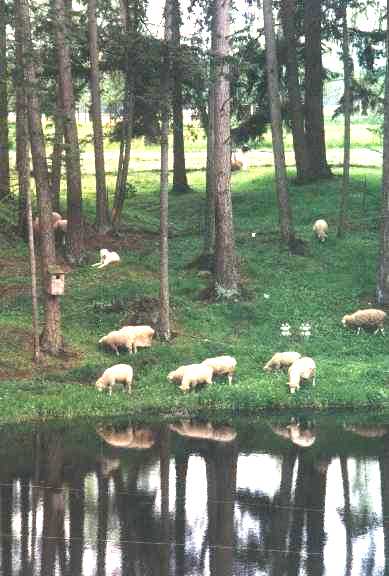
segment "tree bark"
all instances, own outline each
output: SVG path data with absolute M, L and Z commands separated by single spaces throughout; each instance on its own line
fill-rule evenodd
M 389 305 L 389 26 L 387 23 L 386 40 L 386 64 L 385 85 L 384 108 L 384 123 L 383 146 L 383 165 L 382 188 L 381 227 L 380 228 L 380 250 L 378 267 L 377 300 L 379 305 Z M 389 0 L 387 0 L 387 9 L 389 12 Z
M 61 101 L 61 93 L 57 84 L 57 98 L 55 115 L 54 119 L 55 129 L 52 154 L 52 158 L 50 180 L 50 187 L 53 209 L 61 214 L 60 205 L 60 191 L 61 183 L 62 161 L 62 155 L 64 147 L 63 139 L 64 138 L 63 115 Z
M 308 148 L 310 156 L 310 166 L 313 178 L 326 178 L 332 175 L 326 159 L 326 150 L 324 124 L 323 101 L 323 76 L 321 46 L 321 0 L 305 0 L 304 9 L 305 53 L 305 125 Z
M 7 83 L 8 79 L 6 47 L 6 24 L 7 22 L 5 0 L 0 0 L 0 199 L 10 195 L 10 178 L 9 155 L 8 124 L 8 102 Z
M 38 199 L 40 230 L 40 247 L 44 310 L 44 327 L 41 337 L 41 349 L 50 354 L 57 355 L 64 347 L 61 332 L 61 323 L 60 304 L 58 296 L 53 296 L 48 293 L 48 289 L 50 280 L 49 267 L 56 264 L 54 236 L 52 225 L 52 210 L 46 156 L 44 136 L 41 121 L 40 103 L 37 94 L 37 82 L 31 37 L 29 11 L 26 0 L 16 0 L 15 5 L 16 17 L 20 19 L 21 38 L 23 39 L 23 56 L 27 96 L 28 94 L 28 117 L 32 159 Z
M 90 85 L 92 105 L 92 114 L 94 141 L 95 171 L 96 175 L 96 228 L 99 233 L 104 233 L 109 229 L 108 200 L 105 172 L 104 155 L 103 133 L 101 111 L 100 84 L 98 35 L 97 30 L 96 0 L 88 0 L 88 22 L 89 44 L 90 66 Z
M 349 193 L 350 165 L 350 140 L 351 118 L 351 72 L 349 46 L 349 34 L 347 20 L 347 0 L 343 0 L 342 11 L 342 31 L 343 44 L 342 48 L 343 56 L 344 78 L 344 157 L 343 166 L 342 189 L 338 229 L 337 233 L 338 237 L 342 237 L 345 233 Z
M 74 264 L 80 264 L 84 257 L 84 241 L 82 215 L 82 190 L 79 143 L 78 139 L 71 66 L 71 57 L 68 37 L 69 29 L 68 17 L 63 0 L 54 0 L 56 44 L 59 81 L 63 114 L 68 192 L 67 197 L 67 214 L 68 224 L 66 242 L 67 259 Z
M 172 74 L 173 86 L 172 111 L 173 113 L 173 191 L 179 193 L 184 193 L 191 190 L 188 184 L 186 171 L 183 123 L 183 107 L 182 84 L 182 66 L 180 48 L 180 33 L 181 17 L 179 0 L 173 0 L 172 13 L 172 46 L 174 54 L 174 62 Z
M 214 95 L 214 159 L 215 183 L 215 296 L 226 298 L 236 297 L 238 293 L 238 277 L 235 248 L 231 192 L 231 148 L 230 125 L 230 91 L 228 58 L 230 54 L 229 37 L 230 0 L 215 0 L 213 9 L 212 22 L 212 46 L 214 46 L 213 55 L 215 59 Z
M 264 25 L 266 49 L 267 77 L 270 107 L 272 138 L 276 180 L 277 196 L 281 237 L 283 242 L 289 245 L 294 238 L 294 234 L 288 190 L 284 148 L 282 128 L 281 101 L 279 93 L 278 66 L 276 50 L 276 44 L 272 8 L 272 0 L 263 0 Z
M 214 153 L 215 140 L 214 125 L 214 117 L 215 97 L 213 80 L 211 79 L 208 98 L 208 122 L 207 145 L 206 185 L 206 192 L 205 215 L 204 223 L 205 227 L 203 254 L 209 261 L 213 260 L 215 247 L 215 184 Z M 213 73 L 214 68 L 211 63 L 211 78 Z
M 296 47 L 296 33 L 295 28 L 296 6 L 295 0 L 283 0 L 281 6 L 280 12 L 284 34 L 286 42 L 286 57 L 288 98 L 296 166 L 297 180 L 300 184 L 309 181 L 311 177 L 310 172 L 309 157 L 304 125 L 304 113 L 299 82 L 298 71 L 298 65 Z
M 160 308 L 159 329 L 160 337 L 165 340 L 170 340 L 170 309 L 168 260 L 169 262 L 168 239 L 168 158 L 169 146 L 168 141 L 170 109 L 170 58 L 171 42 L 172 0 L 166 0 L 164 12 L 165 23 L 164 42 L 162 48 L 161 79 L 161 158 L 160 185 Z

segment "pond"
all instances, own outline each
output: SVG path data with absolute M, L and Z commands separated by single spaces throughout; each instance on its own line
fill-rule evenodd
M 142 423 L 121 419 L 116 421 L 3 427 L 0 443 L 0 493 L 1 515 L 0 543 L 1 575 L 127 576 L 252 575 L 376 575 L 389 573 L 389 420 L 377 423 L 366 415 L 352 418 L 269 416 L 251 420 L 239 419 L 217 423 L 194 420 Z

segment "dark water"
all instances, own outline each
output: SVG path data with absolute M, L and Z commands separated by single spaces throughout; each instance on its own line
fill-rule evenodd
M 181 421 L 171 425 L 156 423 L 146 425 L 122 420 L 113 424 L 72 424 L 36 427 L 2 427 L 0 441 L 0 498 L 1 512 L 0 543 L 1 575 L 131 576 L 248 575 L 327 575 L 336 576 L 389 574 L 389 423 L 372 423 L 361 417 L 346 421 L 329 417 L 312 420 L 262 418 L 254 422 L 236 420 L 228 425 Z

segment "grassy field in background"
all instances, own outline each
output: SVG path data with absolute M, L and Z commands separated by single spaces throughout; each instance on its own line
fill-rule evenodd
M 67 353 L 58 359 L 46 359 L 43 368 L 33 368 L 31 361 L 31 305 L 27 248 L 12 232 L 17 202 L 0 205 L 0 322 L 2 337 L 0 341 L 0 421 L 144 413 L 186 415 L 227 410 L 235 414 L 265 410 L 338 409 L 371 409 L 377 411 L 389 409 L 389 331 L 385 336 L 354 332 L 343 328 L 340 321 L 343 314 L 374 304 L 377 262 L 381 172 L 380 167 L 353 167 L 351 177 L 349 225 L 344 239 L 338 240 L 335 233 L 341 184 L 341 169 L 333 167 L 333 179 L 304 186 L 293 185 L 294 170 L 290 169 L 290 194 L 296 232 L 307 244 L 307 256 L 290 256 L 279 243 L 278 218 L 272 167 L 252 165 L 248 170 L 233 174 L 232 183 L 236 243 L 242 281 L 242 298 L 235 303 L 209 302 L 203 298 L 209 281 L 187 266 L 199 255 L 202 245 L 205 175 L 202 169 L 189 170 L 189 180 L 194 191 L 186 196 L 170 196 L 170 282 L 174 337 L 170 343 L 159 342 L 131 357 L 122 353 L 119 358 L 98 348 L 97 341 L 104 333 L 119 328 L 141 299 L 158 297 L 159 173 L 145 160 L 143 169 L 131 170 L 129 180 L 137 190 L 126 202 L 122 229 L 118 237 L 95 238 L 92 233 L 88 242 L 88 263 L 66 274 L 66 293 L 62 300 L 62 321 Z M 224 379 L 216 380 L 214 385 L 184 394 L 166 379 L 167 372 L 182 364 L 193 363 L 218 354 L 233 354 L 238 362 L 236 377 L 231 387 Z M 317 386 L 304 385 L 296 395 L 289 394 L 286 373 L 266 374 L 261 368 L 274 352 L 287 349 L 296 350 L 315 359 L 318 369 Z M 96 391 L 94 382 L 104 369 L 118 362 L 131 362 L 136 376 L 130 397 L 118 389 L 111 397 Z M 88 224 L 92 225 L 94 217 L 94 176 L 83 158 L 84 209 Z M 88 265 L 98 260 L 98 248 L 106 246 L 120 251 L 121 265 L 98 271 Z M 324 243 L 317 242 L 311 233 L 313 220 L 325 217 L 330 226 L 329 240 Z M 300 336 L 298 328 L 304 321 L 312 325 L 312 336 L 306 339 Z M 281 337 L 280 324 L 287 321 L 292 327 L 292 337 Z M 343 128 L 334 124 L 333 143 Z M 357 126 L 361 137 L 369 133 L 367 127 Z M 366 149 L 378 146 L 377 142 L 366 140 Z M 147 152 L 139 145 L 133 155 Z M 113 188 L 114 174 L 109 174 L 109 183 Z

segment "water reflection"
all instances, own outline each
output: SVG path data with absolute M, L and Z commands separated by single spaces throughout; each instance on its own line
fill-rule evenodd
M 102 425 L 24 428 L 3 428 L 0 443 L 1 461 L 0 478 L 1 532 L 0 544 L 1 576 L 22 575 L 111 576 L 138 575 L 209 575 L 213 576 L 254 575 L 289 576 L 313 575 L 379 575 L 389 573 L 389 423 L 362 424 L 360 420 L 342 422 L 328 418 L 312 420 L 295 417 L 275 420 L 264 419 L 256 422 L 233 422 L 235 426 L 190 420 L 146 426 L 126 420 Z

